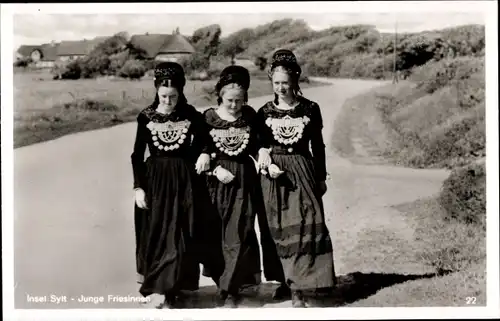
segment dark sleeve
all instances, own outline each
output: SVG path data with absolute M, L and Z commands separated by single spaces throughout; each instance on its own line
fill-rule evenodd
M 212 147 L 210 143 L 211 142 L 210 137 L 209 128 L 205 120 L 205 115 L 199 112 L 192 106 L 191 116 L 191 120 L 193 124 L 193 136 L 194 134 L 192 145 L 193 151 L 196 158 L 202 153 L 210 154 L 212 151 Z
M 317 103 L 313 103 L 311 107 L 312 107 L 311 118 L 311 147 L 316 175 L 317 181 L 322 181 L 326 180 L 326 159 L 325 146 L 322 133 L 323 126 L 323 122 L 320 108 Z
M 258 156 L 259 145 L 258 142 L 258 131 L 256 127 L 257 112 L 251 107 L 249 106 L 247 111 L 250 127 L 250 138 L 249 140 L 250 142 L 248 146 L 248 150 L 249 154 L 255 158 Z
M 254 129 L 255 127 L 257 145 L 256 147 L 257 153 L 260 148 L 268 148 L 272 145 L 267 134 L 268 129 L 265 123 L 265 119 L 264 106 L 257 111 L 254 122 Z
M 137 128 L 133 152 L 131 156 L 132 168 L 133 168 L 134 188 L 140 188 L 145 189 L 146 179 L 146 167 L 144 159 L 148 139 L 149 131 L 146 125 L 147 118 L 141 113 L 137 118 Z

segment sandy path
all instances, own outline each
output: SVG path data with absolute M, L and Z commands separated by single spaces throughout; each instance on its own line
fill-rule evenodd
M 152 303 L 144 305 L 109 301 L 107 295 L 139 297 L 135 280 L 132 176 L 130 157 L 136 125 L 132 123 L 105 129 L 71 135 L 59 139 L 18 149 L 14 151 L 15 177 L 14 203 L 15 245 L 15 308 L 133 308 L 141 306 L 151 307 Z M 348 282 L 357 282 L 352 272 L 370 273 L 422 274 L 429 271 L 417 262 L 401 258 L 411 246 L 412 231 L 406 220 L 389 206 L 435 194 L 448 173 L 441 171 L 414 170 L 379 166 L 356 166 L 334 154 L 329 144 L 333 126 L 326 126 L 324 134 L 328 149 L 329 191 L 324 198 L 329 227 L 334 241 L 336 272 Z M 325 123 L 332 123 L 345 99 L 382 84 L 374 81 L 334 80 L 332 86 L 305 89 L 305 95 L 318 102 L 322 108 Z M 291 306 L 290 302 L 272 303 L 269 299 L 271 285 L 261 286 L 259 299 L 245 299 L 246 306 Z M 209 307 L 214 289 L 210 280 L 202 278 L 202 285 L 211 286 L 201 290 L 195 305 L 199 307 Z M 77 298 L 82 297 L 104 297 L 104 303 L 79 303 Z M 45 296 L 48 302 L 28 303 L 27 296 Z M 252 106 L 260 106 L 270 97 L 262 97 L 249 101 Z M 365 241 L 371 235 L 376 239 L 384 238 L 383 245 Z M 60 296 L 60 303 L 51 302 L 51 296 Z

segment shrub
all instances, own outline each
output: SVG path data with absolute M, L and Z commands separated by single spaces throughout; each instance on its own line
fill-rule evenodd
M 64 110 L 87 111 L 97 111 L 104 112 L 117 111 L 118 107 L 110 102 L 98 100 L 88 99 L 79 99 L 72 102 L 63 104 L 62 107 Z M 61 108 L 56 106 L 53 108 Z
M 109 56 L 109 61 L 110 59 L 109 66 L 109 72 L 110 74 L 117 75 L 122 68 L 129 59 L 129 55 L 128 51 L 123 51 Z
M 14 62 L 14 67 L 27 67 L 31 62 L 32 64 L 32 59 L 29 57 L 27 58 L 22 58 Z
M 187 57 L 179 58 L 178 63 L 182 66 L 184 70 L 187 75 L 192 74 L 196 72 L 206 71 L 209 69 L 210 65 L 210 60 L 204 55 L 200 53 L 193 53 L 193 54 Z
M 452 218 L 465 223 L 471 223 L 479 225 L 484 229 L 486 228 L 486 167 L 484 162 L 477 162 L 464 167 L 454 169 L 443 184 L 439 200 L 441 204 L 446 211 L 446 219 Z
M 203 70 L 204 71 L 192 71 L 187 74 L 187 79 L 194 81 L 198 80 L 199 81 L 206 81 L 210 79 L 209 73 L 207 71 Z
M 419 87 L 425 89 L 428 93 L 432 93 L 448 84 L 452 83 L 457 84 L 457 81 L 460 81 L 471 78 L 478 79 L 484 79 L 484 58 L 468 57 L 458 57 L 460 58 L 444 59 L 437 62 L 431 62 L 413 70 L 410 79 L 418 83 Z
M 81 77 L 82 69 L 82 62 L 79 60 L 74 60 L 65 65 L 62 66 L 58 72 L 59 73 L 60 79 L 68 79 L 75 80 L 80 78 Z
M 146 72 L 145 66 L 144 65 L 141 61 L 137 60 L 128 60 L 120 70 L 119 72 L 119 76 L 125 78 L 138 79 L 144 76 Z

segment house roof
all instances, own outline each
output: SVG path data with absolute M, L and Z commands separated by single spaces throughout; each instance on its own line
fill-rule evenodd
M 87 55 L 93 50 L 96 45 L 105 41 L 109 37 L 97 37 L 91 40 L 69 41 L 62 41 L 59 45 L 57 49 L 57 56 L 83 55 Z
M 146 52 L 147 58 L 154 58 L 158 53 L 161 48 L 166 41 L 167 35 L 159 34 L 147 34 L 143 35 L 133 35 L 131 38 L 130 43 L 135 47 L 143 49 Z
M 158 53 L 193 53 L 196 51 L 195 50 L 192 45 L 188 42 L 186 38 L 181 35 L 167 35 L 169 36 L 166 43 L 162 46 Z
M 37 45 L 21 45 L 17 51 L 21 56 L 25 57 L 29 57 L 33 51 L 39 48 L 39 46 Z
M 44 44 L 40 46 L 40 48 L 42 52 L 42 56 L 41 60 L 44 61 L 55 61 L 57 58 L 57 53 L 59 45 L 60 44 L 56 43 L 54 44 Z
M 133 35 L 130 41 L 133 46 L 146 50 L 147 58 L 152 58 L 156 57 L 160 53 L 192 53 L 195 51 L 191 44 L 187 40 L 186 38 L 181 35 L 157 34 L 147 34 L 143 35 Z

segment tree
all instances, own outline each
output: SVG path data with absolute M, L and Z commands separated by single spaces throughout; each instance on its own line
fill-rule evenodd
M 253 30 L 249 28 L 246 28 L 230 35 L 226 38 L 221 41 L 220 50 L 222 55 L 231 57 L 231 64 L 234 64 L 234 60 L 237 55 L 245 51 L 254 38 L 255 34 Z
M 257 65 L 261 71 L 265 70 L 265 69 L 267 65 L 267 59 L 264 57 L 257 57 L 255 60 L 255 65 Z
M 121 38 L 125 40 L 125 41 L 129 42 L 131 37 L 130 36 L 128 32 L 126 31 L 121 31 L 123 32 L 118 32 L 118 33 L 114 35 Z
M 225 50 L 222 53 L 223 55 L 232 57 L 231 58 L 231 64 L 234 65 L 235 63 L 235 56 L 245 51 L 245 48 L 240 45 L 242 44 L 235 42 L 234 42 L 226 44 L 229 45 L 223 49 Z
M 219 46 L 220 42 L 221 29 L 218 24 L 214 24 L 195 30 L 191 39 L 193 45 L 197 53 L 200 53 L 208 66 L 210 62 L 210 58 L 218 53 Z

